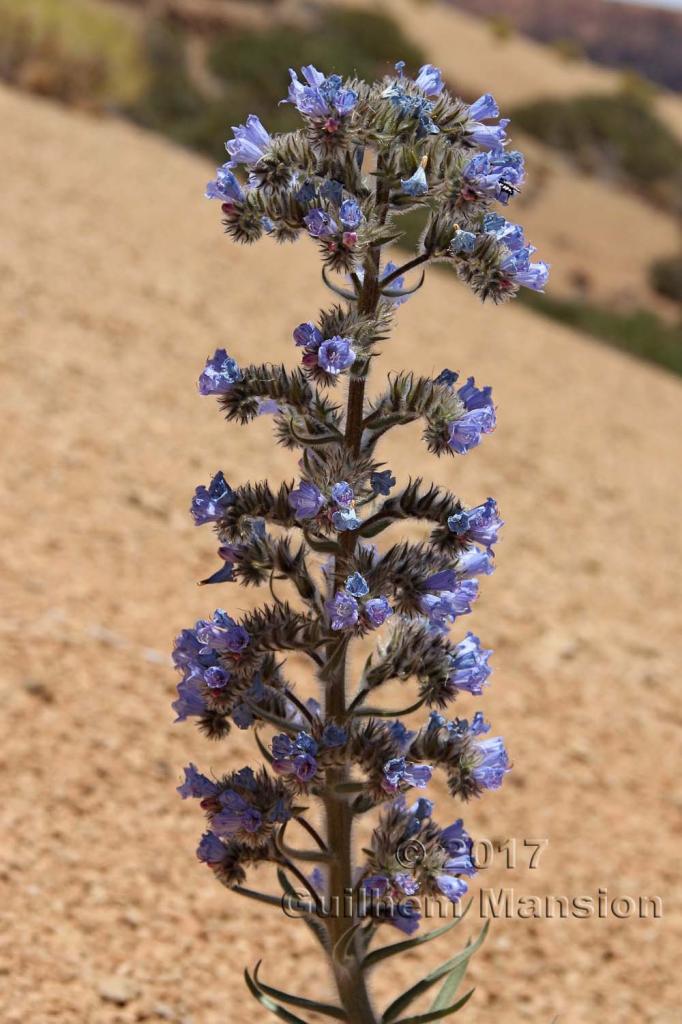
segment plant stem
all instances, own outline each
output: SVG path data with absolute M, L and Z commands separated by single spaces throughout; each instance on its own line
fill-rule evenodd
M 327 824 L 327 846 L 333 856 L 329 873 L 329 890 L 330 904 L 327 925 L 333 948 L 347 930 L 356 923 L 356 894 L 353 873 L 352 838 L 353 812 L 347 794 L 335 792 L 333 788 L 350 780 L 346 766 L 327 769 L 325 805 Z M 352 1024 L 377 1024 L 377 1018 L 371 1004 L 361 963 L 361 954 L 357 935 L 349 942 L 346 960 L 332 964 L 340 1000 Z M 351 460 L 359 457 L 362 440 L 366 375 L 351 378 L 349 386 L 344 443 Z M 358 300 L 358 313 L 367 316 L 375 316 L 380 297 L 379 273 L 381 246 L 373 246 L 368 252 L 364 267 L 364 278 Z M 346 656 L 340 662 L 334 679 L 330 681 L 327 696 L 327 716 L 344 723 L 349 713 L 346 704 Z M 356 542 L 356 531 L 346 531 L 340 539 L 335 576 L 339 587 Z M 377 182 L 378 221 L 382 225 L 387 215 L 388 195 L 379 174 Z

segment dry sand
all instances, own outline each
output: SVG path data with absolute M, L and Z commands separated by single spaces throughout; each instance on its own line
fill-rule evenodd
M 213 535 L 193 528 L 185 511 L 194 487 L 221 466 L 231 481 L 290 475 L 293 461 L 272 443 L 265 419 L 246 430 L 223 424 L 212 401 L 198 398 L 193 383 L 206 355 L 223 344 L 240 359 L 294 359 L 290 330 L 325 302 L 314 247 L 237 249 L 221 236 L 217 209 L 200 198 L 208 165 L 128 126 L 91 120 L 0 90 L 5 149 L 0 246 L 3 398 L 1 424 L 8 500 L 0 514 L 6 605 L 2 616 L 5 798 L 3 804 L 1 1018 L 5 1024 L 123 1024 L 164 1019 L 207 1024 L 268 1020 L 244 990 L 240 968 L 262 957 L 269 981 L 321 995 L 328 985 L 303 929 L 222 890 L 193 856 L 202 816 L 173 793 L 183 764 L 191 759 L 219 771 L 254 757 L 248 736 L 214 747 L 191 727 L 170 724 L 174 683 L 167 654 L 177 630 L 221 603 L 237 613 L 251 596 L 228 588 L 219 599 L 193 584 L 215 566 Z M 482 704 L 513 752 L 514 770 L 501 790 L 463 809 L 469 828 L 478 837 L 550 840 L 539 870 L 496 868 L 480 875 L 480 887 L 515 887 L 517 894 L 661 896 L 663 920 L 498 920 L 470 973 L 478 989 L 467 1020 L 580 1024 L 678 1023 L 681 927 L 674 883 L 679 861 L 679 705 L 677 698 L 680 450 L 678 380 L 514 308 L 484 308 L 438 273 L 399 313 L 397 333 L 381 362 L 383 370 L 408 365 L 425 372 L 452 366 L 493 385 L 499 405 L 499 431 L 465 459 L 438 463 L 420 449 L 416 431 L 407 430 L 386 445 L 385 456 L 401 480 L 415 467 L 456 489 L 469 504 L 495 494 L 507 521 L 495 576 L 485 580 L 472 625 L 496 651 L 494 683 Z M 453 949 L 443 939 L 438 949 L 375 975 L 380 998 Z M 473 913 L 456 943 L 476 927 Z

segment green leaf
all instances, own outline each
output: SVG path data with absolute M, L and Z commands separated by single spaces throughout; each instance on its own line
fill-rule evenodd
M 257 1001 L 272 1013 L 280 1019 L 291 1024 L 307 1024 L 307 1022 L 295 1015 L 260 991 L 251 977 L 247 969 L 244 969 L 244 976 L 248 989 Z
M 396 1024 L 428 1024 L 433 1021 L 439 1020 L 456 1012 L 466 1004 L 474 994 L 475 989 L 472 989 L 453 1005 L 437 1010 L 432 1010 L 420 1015 L 400 1019 Z
M 432 1010 L 441 1009 L 450 1004 L 455 995 L 468 966 L 468 961 L 464 961 L 454 968 L 447 976 L 443 984 L 430 1008 Z
M 387 1009 L 384 1013 L 382 1019 L 383 1024 L 390 1024 L 406 1007 L 443 977 L 448 976 L 441 992 L 432 1006 L 431 1010 L 442 1009 L 448 1005 L 455 993 L 457 985 L 463 976 L 469 960 L 481 945 L 487 934 L 490 922 L 487 921 L 474 943 L 469 942 L 463 950 L 435 969 L 396 999 Z M 448 987 L 453 975 L 458 976 L 452 990 Z
M 347 1015 L 343 1009 L 334 1005 L 322 1003 L 284 992 L 266 984 L 259 979 L 258 974 L 262 961 L 258 961 L 254 970 L 253 980 L 260 992 L 281 1000 L 286 1003 L 306 1009 L 343 1021 L 348 1021 Z
M 348 954 L 348 948 L 358 930 L 362 927 L 362 921 L 352 925 L 344 931 L 335 944 L 332 953 L 332 957 L 336 962 L 340 963 L 344 961 Z
M 446 933 L 459 924 L 467 914 L 471 906 L 471 899 L 461 915 L 445 925 L 417 937 L 382 947 L 367 954 L 362 963 L 363 970 L 386 958 L 409 950 L 432 940 Z

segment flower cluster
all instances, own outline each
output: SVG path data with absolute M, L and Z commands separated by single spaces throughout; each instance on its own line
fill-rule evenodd
M 469 105 L 450 94 L 438 69 L 427 63 L 411 78 L 400 61 L 394 73 L 372 84 L 307 67 L 291 71 L 287 102 L 301 115 L 298 130 L 272 136 L 254 114 L 225 143 L 229 157 L 206 188 L 206 197 L 219 200 L 227 234 L 237 242 L 314 240 L 335 304 L 292 330 L 301 364 L 291 369 L 279 362 L 241 363 L 219 347 L 199 376 L 199 393 L 216 397 L 228 421 L 244 424 L 264 413 L 272 414 L 275 438 L 298 455 L 298 480 L 229 484 L 221 471 L 195 489 L 190 511 L 195 525 L 214 524 L 221 566 L 202 583 L 267 586 L 269 603 L 237 620 L 221 608 L 180 633 L 172 656 L 181 676 L 174 708 L 178 722 L 193 718 L 208 736 L 219 740 L 233 725 L 252 732 L 264 768 L 239 770 L 213 780 L 189 764 L 179 794 L 198 799 L 208 819 L 196 853 L 222 883 L 253 899 L 277 905 L 282 897 L 241 884 L 263 860 L 275 865 L 284 897 L 309 900 L 303 914 L 325 953 L 333 949 L 340 1008 L 291 997 L 289 1001 L 332 1016 L 377 1024 L 364 973 L 376 929 L 389 923 L 410 934 L 420 926 L 420 901 L 429 896 L 461 901 L 475 872 L 471 839 L 460 818 L 441 828 L 425 795 L 410 804 L 407 791 L 425 788 L 441 772 L 453 797 L 466 802 L 500 786 L 511 765 L 504 744 L 477 709 L 465 717 L 446 718 L 453 703 L 481 697 L 490 683 L 492 653 L 473 632 L 460 630 L 460 617 L 471 614 L 484 577 L 492 574 L 502 521 L 494 498 L 469 507 L 450 491 L 424 483 L 421 474 L 400 482 L 376 452 L 386 432 L 420 419 L 428 449 L 436 456 L 468 454 L 497 428 L 492 389 L 446 368 L 435 377 L 395 372 L 377 395 L 366 395 L 367 381 L 401 304 L 419 289 L 430 264 L 445 260 L 482 300 L 506 301 L 522 286 L 542 291 L 549 272 L 519 227 L 499 215 L 524 185 L 524 157 L 507 146 L 508 125 L 489 93 Z M 385 257 L 405 211 L 420 207 L 427 222 L 415 253 L 401 266 Z M 359 863 L 354 860 L 353 821 L 379 807 L 380 815 Z M 281 1018 L 294 1019 L 274 998 L 287 998 L 246 972 L 251 993 Z M 407 520 L 431 525 L 428 538 L 386 542 L 385 531 Z M 352 928 L 343 916 L 322 914 L 323 899 L 342 899 L 350 887 Z M 413 692 L 393 711 L 391 697 L 375 703 L 374 692 L 389 682 Z M 396 1018 L 415 994 L 408 991 L 383 1019 Z M 364 667 L 354 672 L 357 641 L 367 648 Z M 306 664 L 319 685 L 319 702 L 311 697 Z M 344 404 L 332 397 L 345 389 Z

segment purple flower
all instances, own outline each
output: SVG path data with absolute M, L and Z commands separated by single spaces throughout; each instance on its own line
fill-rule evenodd
M 459 419 L 452 421 L 448 424 L 448 446 L 456 453 L 463 454 L 476 447 L 480 442 L 483 434 L 491 433 L 495 429 L 496 423 L 495 409 L 491 406 L 465 412 Z
M 407 750 L 416 733 L 407 729 L 405 725 L 399 720 L 395 720 L 387 724 L 392 738 L 399 748 L 403 751 Z
M 241 185 L 239 181 L 232 171 L 230 163 L 226 163 L 217 168 L 215 180 L 210 181 L 206 186 L 205 197 L 211 199 L 218 199 L 230 203 L 243 201 L 244 195 Z
M 340 481 L 333 485 L 331 492 L 331 496 L 334 502 L 341 508 L 348 509 L 352 507 L 354 502 L 354 493 L 349 483 L 345 481 Z
M 251 834 L 258 832 L 262 825 L 262 814 L 238 793 L 231 788 L 222 792 L 219 797 L 222 810 L 214 815 L 211 821 L 211 827 L 218 836 L 229 838 L 235 836 L 241 831 Z
M 197 629 L 197 638 L 204 644 L 218 651 L 227 651 L 233 653 L 241 653 L 248 645 L 250 641 L 250 634 L 222 609 L 216 609 L 210 622 L 203 622 Z
M 463 403 L 467 411 L 471 411 L 493 407 L 492 394 L 492 389 L 489 385 L 482 388 L 476 388 L 474 377 L 469 377 L 464 385 L 458 388 L 457 393 L 460 399 Z
M 498 533 L 504 522 L 499 517 L 497 505 L 494 499 L 488 498 L 485 503 L 468 510 L 462 510 L 447 519 L 449 529 L 458 537 L 470 543 L 477 543 L 483 545 L 489 552 L 498 539 Z
M 298 489 L 291 491 L 288 498 L 289 504 L 298 520 L 306 520 L 315 518 L 326 504 L 326 500 L 319 489 L 309 481 L 302 480 Z
M 435 883 L 440 892 L 453 902 L 457 902 L 465 895 L 468 890 L 468 885 L 460 879 L 446 873 L 442 873 L 435 876 Z
M 182 799 L 193 798 L 203 799 L 209 797 L 215 796 L 218 792 L 218 785 L 198 771 L 195 764 L 191 763 L 184 768 L 185 776 L 185 781 L 181 786 L 177 787 L 177 791 Z
M 459 374 L 455 371 L 445 368 L 440 373 L 434 380 L 434 383 L 444 386 L 452 387 L 459 378 Z
M 387 496 L 396 483 L 396 479 L 389 469 L 384 471 L 376 472 L 371 472 L 370 483 L 372 491 L 377 495 L 382 495 Z
M 356 358 L 356 354 L 349 339 L 335 336 L 321 344 L 318 350 L 317 357 L 318 365 L 327 372 L 333 375 L 337 375 L 352 365 Z
M 352 198 L 341 203 L 339 210 L 339 218 L 343 226 L 349 231 L 353 231 L 359 226 L 362 221 L 363 217 L 359 204 Z
M 315 775 L 318 768 L 318 763 L 315 755 L 317 751 L 317 744 L 311 736 L 304 732 L 300 732 L 294 741 L 284 733 L 274 737 L 272 741 L 272 750 L 274 759 L 272 764 L 273 770 L 279 774 L 288 775 L 294 775 L 300 782 L 308 783 Z
M 480 97 L 470 105 L 469 112 L 470 119 L 480 121 L 498 118 L 500 113 L 499 108 L 492 94 L 488 93 Z
M 457 616 L 470 613 L 472 603 L 478 595 L 478 580 L 460 580 L 453 590 L 442 591 L 438 594 L 425 593 L 421 599 L 421 609 L 428 618 L 432 628 L 438 631 L 447 631 L 449 623 L 454 622 Z
M 489 575 L 493 573 L 495 568 L 492 556 L 490 550 L 482 550 L 472 545 L 459 553 L 457 565 L 457 571 L 461 577 L 470 577 L 480 575 Z
M 393 611 L 385 595 L 380 597 L 371 599 L 364 603 L 363 608 L 363 613 L 368 623 L 372 628 L 379 628 L 393 612 Z
M 251 166 L 257 163 L 265 153 L 271 142 L 271 138 L 256 115 L 248 115 L 245 125 L 233 126 L 234 138 L 226 142 L 225 147 L 231 158 L 228 166 L 233 167 L 241 163 Z
M 508 756 L 502 737 L 497 737 L 481 741 L 475 745 L 480 758 L 478 765 L 473 770 L 473 776 L 482 787 L 488 789 L 496 789 L 501 786 L 504 776 L 510 769 Z
M 324 339 L 321 333 L 312 321 L 300 324 L 293 333 L 293 336 L 297 346 L 307 348 L 314 351 L 318 350 Z
M 441 71 L 432 64 L 425 64 L 420 69 L 415 83 L 428 97 L 436 97 L 440 95 L 444 88 Z
M 433 109 L 433 103 L 428 99 L 412 95 L 407 92 L 400 80 L 390 84 L 384 91 L 382 97 L 390 100 L 392 104 L 398 111 L 401 118 L 412 120 L 416 122 L 415 134 L 416 138 L 423 138 L 430 134 L 437 134 L 441 131 L 430 116 Z
M 383 782 L 384 789 L 388 792 L 397 792 L 401 785 L 412 786 L 416 788 L 426 788 L 432 776 L 432 767 L 428 765 L 418 765 L 408 761 L 402 756 L 388 760 L 383 770 L 385 778 Z
M 427 193 L 428 189 L 428 184 L 424 167 L 421 164 L 409 179 L 401 179 L 401 188 L 404 193 L 410 196 L 415 197 L 421 196 Z
M 201 861 L 208 864 L 218 864 L 222 863 L 226 856 L 226 849 L 224 845 L 213 832 L 207 831 L 202 836 L 196 851 L 197 858 Z
M 448 681 L 459 690 L 464 690 L 475 695 L 480 695 L 491 673 L 488 662 L 493 650 L 482 648 L 478 637 L 468 631 L 464 640 L 457 644 L 451 663 L 452 671 Z
M 203 676 L 205 684 L 209 689 L 224 689 L 230 681 L 231 673 L 221 666 L 215 665 L 206 669 Z
M 190 717 L 201 717 L 206 711 L 206 704 L 201 692 L 200 680 L 194 678 L 185 678 L 177 686 L 178 698 L 172 703 L 172 707 L 176 714 L 175 723 L 184 721 Z
M 340 590 L 336 594 L 333 599 L 326 602 L 325 607 L 330 615 L 332 629 L 337 630 L 351 628 L 357 624 L 359 620 L 360 607 L 357 601 L 352 595 L 344 590 Z
M 305 223 L 311 236 L 317 238 L 327 238 L 334 235 L 339 231 L 338 226 L 331 216 L 323 210 L 319 208 L 314 208 L 303 218 Z
M 197 486 L 191 505 L 190 512 L 197 526 L 218 520 L 229 506 L 234 503 L 234 493 L 225 479 L 223 474 L 220 470 L 211 480 L 207 489 L 204 485 Z
M 201 394 L 205 396 L 213 394 L 226 394 L 236 382 L 242 379 L 243 375 L 235 360 L 227 354 L 226 349 L 217 349 L 213 357 L 208 359 L 198 382 L 198 388 Z
M 361 598 L 365 596 L 369 593 L 369 587 L 366 580 L 358 571 L 347 578 L 345 585 L 346 591 L 356 598 Z
M 432 575 L 425 580 L 423 587 L 424 591 L 432 592 L 451 591 L 457 586 L 458 580 L 458 575 L 455 569 L 444 569 Z

